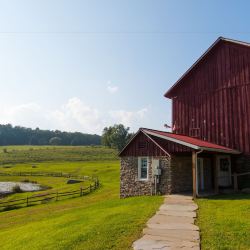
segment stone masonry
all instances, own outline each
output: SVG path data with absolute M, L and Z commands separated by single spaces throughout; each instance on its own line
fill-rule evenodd
M 159 179 L 159 183 L 157 185 L 157 193 L 163 194 L 167 194 L 180 192 L 191 191 L 192 189 L 192 174 L 191 157 L 182 157 L 172 156 L 171 159 L 167 157 L 153 157 L 160 160 L 159 162 L 162 173 Z M 149 157 L 149 176 L 148 180 L 142 180 L 144 181 L 138 179 L 138 157 L 121 157 L 120 185 L 120 197 L 123 198 L 131 196 L 150 195 L 155 194 L 155 180 L 152 171 L 152 157 Z

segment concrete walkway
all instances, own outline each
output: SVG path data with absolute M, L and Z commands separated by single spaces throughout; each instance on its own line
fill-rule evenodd
M 165 197 L 164 203 L 157 212 L 147 223 L 147 227 L 143 231 L 144 234 L 142 238 L 133 243 L 134 250 L 175 250 L 179 249 L 186 250 L 200 250 L 200 242 L 199 229 L 194 223 L 196 216 L 196 211 L 198 207 L 193 201 L 191 196 L 183 195 L 170 195 Z

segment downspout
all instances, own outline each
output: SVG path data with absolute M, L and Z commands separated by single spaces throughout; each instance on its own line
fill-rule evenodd
M 200 195 L 199 194 L 199 192 L 198 187 L 199 189 L 198 180 L 198 154 L 202 153 L 203 151 L 203 149 L 200 150 L 196 152 L 196 196 Z

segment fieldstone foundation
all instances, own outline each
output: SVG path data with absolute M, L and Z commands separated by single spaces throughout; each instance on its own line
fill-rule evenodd
M 149 157 L 149 176 L 148 180 L 144 181 L 138 179 L 138 157 L 121 157 L 120 184 L 120 197 L 123 198 L 131 196 L 149 195 L 158 194 L 166 194 L 184 192 L 188 191 L 192 191 L 192 166 L 191 157 L 175 156 L 170 157 L 172 158 L 164 157 L 154 157 L 154 159 L 159 159 L 160 168 L 162 173 L 157 182 L 156 189 L 155 188 L 155 177 L 153 176 L 151 164 L 153 157 Z

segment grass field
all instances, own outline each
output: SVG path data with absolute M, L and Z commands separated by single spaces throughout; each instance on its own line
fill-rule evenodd
M 48 161 L 58 162 L 65 161 L 69 161 L 73 162 L 78 161 L 93 161 L 114 160 L 118 160 L 117 153 L 115 150 L 98 146 L 0 146 L 0 164 L 5 164 L 26 163 L 34 163 Z
M 199 206 L 198 219 L 198 224 L 200 228 L 201 232 L 201 243 L 202 249 L 207 250 L 221 249 L 234 250 L 250 250 L 250 195 L 236 194 L 234 195 L 222 195 L 210 198 L 211 199 L 198 199 L 197 202 Z
M 86 175 L 97 175 L 101 183 L 101 188 L 87 196 L 24 208 L 0 213 L 0 234 L 1 250 L 18 249 L 39 249 L 43 250 L 48 249 L 74 249 L 95 250 L 118 249 L 116 250 L 130 249 L 132 242 L 140 236 L 144 225 L 147 220 L 158 208 L 162 201 L 162 197 L 138 197 L 123 199 L 119 199 L 119 163 L 114 150 L 106 149 L 99 147 L 36 147 L 32 149 L 29 147 L 7 147 L 7 153 L 1 152 L 0 157 L 6 154 L 10 154 L 1 160 L 0 171 L 23 171 L 28 172 L 32 171 L 43 172 L 62 172 Z M 52 179 L 45 177 L 32 177 L 33 180 L 51 185 L 55 188 L 67 188 L 62 180 Z M 55 158 L 52 162 L 53 156 L 55 154 Z M 72 160 L 72 156 L 76 160 Z M 31 167 L 35 164 L 35 168 Z M 5 179 L 1 176 L 1 180 Z

